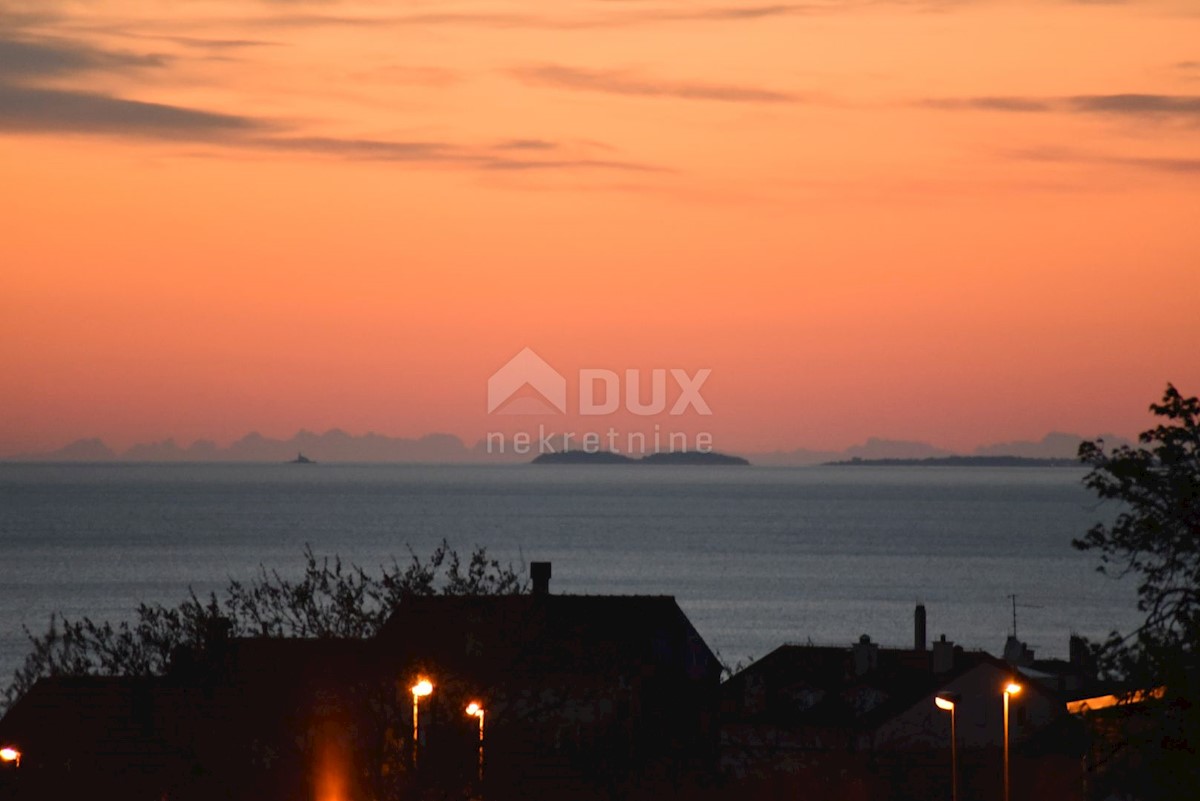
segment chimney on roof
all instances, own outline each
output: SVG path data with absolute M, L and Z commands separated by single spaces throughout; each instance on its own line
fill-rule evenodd
M 1069 661 L 1072 666 L 1086 674 L 1094 673 L 1094 662 L 1091 651 L 1086 640 L 1078 635 L 1072 634 L 1069 639 Z
M 859 638 L 859 642 L 854 644 L 852 648 L 855 670 L 855 674 L 859 676 L 863 675 L 878 667 L 878 645 L 872 643 L 868 635 L 864 634 Z
M 1078 675 L 1088 680 L 1094 680 L 1096 676 L 1096 665 L 1086 640 L 1077 635 L 1071 635 L 1069 641 L 1069 651 L 1070 663 Z
M 530 562 L 530 572 L 532 580 L 532 592 L 535 597 L 541 597 L 549 595 L 549 584 L 552 572 L 550 562 Z
M 1028 666 L 1032 664 L 1035 658 L 1035 652 L 1013 635 L 1008 635 L 1004 648 L 1003 658 L 1011 664 L 1015 666 Z
M 914 618 L 914 651 L 922 652 L 926 651 L 927 645 L 926 641 L 927 637 L 926 630 L 926 610 L 924 604 L 918 604 L 915 609 Z
M 932 664 L 934 673 L 946 673 L 953 669 L 955 660 L 955 651 L 953 642 L 947 640 L 945 634 L 941 634 L 940 639 L 933 643 L 932 656 Z

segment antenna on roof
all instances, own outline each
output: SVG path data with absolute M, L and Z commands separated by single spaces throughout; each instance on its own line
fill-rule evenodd
M 1010 594 L 1005 597 L 1011 599 L 1012 607 L 1012 636 L 1015 640 L 1017 637 L 1017 609 L 1018 605 L 1016 600 L 1018 595 L 1014 594 Z M 1021 604 L 1019 605 L 1023 608 L 1028 608 L 1039 609 L 1044 607 L 1039 605 Z

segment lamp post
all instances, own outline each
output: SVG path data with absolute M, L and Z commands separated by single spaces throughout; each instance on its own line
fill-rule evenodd
M 479 702 L 473 701 L 468 704 L 465 711 L 468 716 L 473 716 L 478 718 L 478 772 L 479 780 L 483 781 L 484 759 L 484 717 L 485 711 Z
M 432 683 L 425 677 L 418 677 L 418 681 L 411 687 L 413 698 L 413 759 L 414 769 L 416 768 L 418 759 L 419 727 L 419 698 L 428 696 L 432 693 L 433 687 Z
M 20 751 L 13 747 L 8 747 L 0 748 L 0 762 L 9 763 L 13 763 L 15 767 L 19 767 L 22 755 Z
M 1010 801 L 1011 797 L 1010 778 L 1009 714 L 1010 697 L 1019 694 L 1023 687 L 1015 682 L 1009 681 L 1004 688 L 1003 697 L 1003 761 L 1004 783 L 1004 801 Z
M 935 698 L 935 703 L 938 708 L 949 712 L 951 719 L 951 750 L 952 772 L 952 801 L 957 801 L 958 795 L 957 749 L 956 726 L 956 707 L 960 697 L 958 693 L 948 692 L 940 692 Z

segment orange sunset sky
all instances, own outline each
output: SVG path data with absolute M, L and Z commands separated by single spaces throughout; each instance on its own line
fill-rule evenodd
M 527 345 L 565 373 L 581 367 L 712 369 L 704 391 L 718 448 L 746 451 L 845 447 L 871 436 L 923 440 L 951 450 L 1062 431 L 1132 435 L 1150 422 L 1146 408 L 1171 380 L 1186 394 L 1200 393 L 1200 6 L 1193 0 L 1126 2 L 979 0 L 770 3 L 676 0 L 0 0 L 0 455 L 54 448 L 93 435 L 116 447 L 165 438 L 227 442 L 252 430 L 283 438 L 302 428 L 409 436 L 448 431 L 472 443 L 487 432 L 486 378 Z

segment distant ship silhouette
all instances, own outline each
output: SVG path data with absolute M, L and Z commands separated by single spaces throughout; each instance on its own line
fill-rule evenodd
M 295 464 L 316 464 L 315 460 L 310 459 L 304 456 L 302 452 L 298 452 L 297 458 L 288 463 Z

